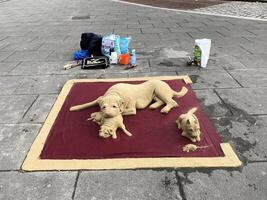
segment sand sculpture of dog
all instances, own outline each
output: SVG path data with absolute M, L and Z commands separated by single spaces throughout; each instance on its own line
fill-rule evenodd
M 197 108 L 196 107 L 192 107 L 187 113 L 183 114 L 180 115 L 176 121 L 177 125 L 179 129 L 182 129 L 182 136 L 184 136 L 188 138 L 193 142 L 199 142 L 200 140 L 200 136 L 201 132 L 200 131 L 200 127 L 199 122 L 197 118 L 194 114 L 197 110 Z
M 107 138 L 111 136 L 114 140 L 115 139 L 117 138 L 117 134 L 116 132 L 118 128 L 121 128 L 126 135 L 131 136 L 133 135 L 126 129 L 126 128 L 123 122 L 123 118 L 121 114 L 117 115 L 118 116 L 108 118 L 104 117 L 102 113 L 100 112 L 94 112 L 96 113 L 92 113 L 90 118 L 87 120 L 93 120 L 91 121 L 95 122 L 100 125 L 99 136 L 105 138 Z
M 171 98 L 176 97 L 182 97 L 187 93 L 188 89 L 184 87 L 178 92 L 174 91 L 168 84 L 163 81 L 157 80 L 150 80 L 140 84 L 135 84 L 119 83 L 112 86 L 108 89 L 104 95 L 91 102 L 71 107 L 69 111 L 75 111 L 90 107 L 98 104 L 104 117 L 113 117 L 118 115 L 118 112 L 124 115 L 132 115 L 136 114 L 136 109 L 145 109 L 148 105 L 150 109 L 155 109 L 165 104 L 165 105 L 161 110 L 162 113 L 168 113 L 173 107 L 177 107 L 178 105 L 176 101 Z M 154 103 L 150 103 L 154 100 Z
M 179 93 L 171 89 L 168 84 L 162 81 L 158 80 L 151 80 L 140 84 L 133 84 L 119 83 L 114 85 L 108 89 L 104 95 L 91 102 L 71 107 L 69 111 L 75 111 L 87 108 L 99 104 L 101 112 L 96 112 L 91 114 L 90 120 L 97 122 L 100 126 L 99 136 L 106 138 L 110 136 L 115 139 L 117 138 L 116 133 L 117 128 L 120 128 L 129 136 L 133 135 L 128 131 L 127 131 L 123 122 L 122 115 L 132 115 L 136 114 L 136 110 L 145 108 L 154 100 L 155 102 L 148 107 L 151 109 L 155 109 L 159 107 L 164 104 L 166 104 L 161 110 L 162 113 L 167 113 L 174 107 L 179 105 L 172 99 L 174 96 L 181 97 L 185 95 L 188 91 L 186 87 L 183 87 Z

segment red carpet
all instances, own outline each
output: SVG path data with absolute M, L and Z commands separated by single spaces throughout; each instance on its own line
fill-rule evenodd
M 220 146 L 221 141 L 213 126 L 202 109 L 190 85 L 185 84 L 182 80 L 171 80 L 166 81 L 174 90 L 179 91 L 183 85 L 190 90 L 184 97 L 176 99 L 180 106 L 171 110 L 171 112 L 166 115 L 159 113 L 160 109 L 154 110 L 145 109 L 137 111 L 137 115 L 128 116 L 124 116 L 124 122 L 127 128 L 133 135 L 132 137 L 126 136 L 120 129 L 118 132 L 118 139 L 115 140 L 111 138 L 105 139 L 98 136 L 99 126 L 95 123 L 86 120 L 91 113 L 99 110 L 98 106 L 75 112 L 70 112 L 69 109 L 72 105 L 76 105 L 90 101 L 104 94 L 107 89 L 115 83 L 75 83 L 72 88 L 65 101 L 49 134 L 40 157 L 42 159 L 89 159 L 112 158 L 137 158 L 160 157 L 213 157 L 224 156 Z M 181 132 L 176 126 L 175 121 L 180 114 L 186 112 L 193 107 L 198 107 L 198 111 L 194 114 L 200 119 L 201 134 L 201 142 L 196 145 L 201 146 L 209 146 L 208 148 L 200 149 L 194 152 L 186 153 L 182 151 L 182 146 L 192 142 L 186 138 L 181 136 Z

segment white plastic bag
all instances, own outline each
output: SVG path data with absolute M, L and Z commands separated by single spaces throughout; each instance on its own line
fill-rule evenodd
M 195 41 L 195 45 L 199 46 L 199 47 L 201 50 L 201 67 L 205 68 L 207 65 L 209 57 L 211 45 L 211 40 L 209 39 L 196 39 Z

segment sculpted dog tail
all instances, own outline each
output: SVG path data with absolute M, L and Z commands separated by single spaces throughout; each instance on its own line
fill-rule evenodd
M 98 99 L 95 100 L 91 102 L 79 105 L 73 106 L 70 108 L 70 111 L 76 111 L 84 109 L 95 105 L 98 105 Z
M 185 87 L 181 87 L 183 88 L 178 92 L 174 91 L 174 96 L 179 97 L 181 97 L 185 95 L 188 91 L 189 90 Z

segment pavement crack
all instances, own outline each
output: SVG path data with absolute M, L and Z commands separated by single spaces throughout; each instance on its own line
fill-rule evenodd
M 81 171 L 78 171 L 74 185 L 74 189 L 72 195 L 72 200 L 74 200 L 76 192 L 76 190 L 78 182 L 79 177 L 81 173 Z
M 184 189 L 181 178 L 180 177 L 177 171 L 175 171 L 175 176 L 177 181 L 177 185 L 179 189 L 180 194 L 182 198 L 182 200 L 187 200 L 186 197 L 184 190 Z
M 22 118 L 23 120 L 24 118 L 33 105 L 36 101 L 38 99 L 39 95 L 36 96 L 36 97 L 27 109 L 23 115 Z
M 222 99 L 224 98 L 221 98 L 221 97 L 215 89 L 213 90 L 214 92 L 218 97 L 223 104 L 224 104 L 231 114 L 232 115 L 234 115 L 233 111 L 231 109 L 227 103 Z

